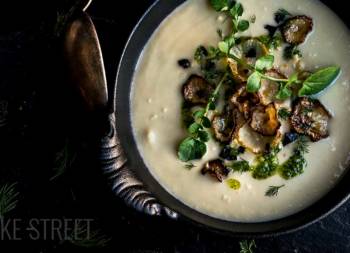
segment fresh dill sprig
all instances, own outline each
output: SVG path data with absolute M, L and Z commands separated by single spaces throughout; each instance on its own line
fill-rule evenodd
M 82 222 L 78 222 L 75 226 L 73 231 L 71 235 L 69 237 L 67 241 L 76 246 L 84 248 L 102 248 L 106 246 L 110 242 L 111 238 L 109 238 L 100 231 L 102 230 L 92 230 L 90 226 L 87 226 L 84 222 L 84 225 Z
M 16 189 L 17 182 L 12 184 L 7 184 L 3 185 L 0 189 L 0 217 L 4 217 L 4 215 L 16 208 L 17 202 L 18 202 L 17 197 L 19 194 Z
M 224 38 L 222 29 L 217 29 L 217 33 L 220 39 L 223 40 Z
M 249 240 L 251 241 L 246 240 L 242 240 L 244 241 L 239 242 L 240 248 L 240 253 L 253 253 L 257 246 L 256 245 L 255 240 Z
M 282 186 L 269 186 L 268 190 L 266 191 L 265 196 L 272 197 L 274 197 L 278 195 L 279 191 L 279 189 L 280 189 L 286 186 L 284 185 L 280 185 Z
M 190 161 L 189 163 L 187 163 L 183 166 L 187 169 L 190 170 L 196 166 L 192 163 Z

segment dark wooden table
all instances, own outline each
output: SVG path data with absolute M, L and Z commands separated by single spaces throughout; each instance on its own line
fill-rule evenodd
M 69 252 L 68 249 L 86 252 L 201 252 L 239 252 L 239 243 L 243 238 L 232 238 L 208 232 L 187 223 L 170 221 L 164 218 L 154 218 L 145 216 L 130 209 L 112 195 L 93 157 L 94 152 L 89 127 L 83 124 L 87 121 L 79 111 L 74 92 L 65 79 L 65 72 L 59 40 L 52 39 L 53 29 L 56 19 L 56 5 L 60 1 L 53 1 L 49 3 L 15 1 L 7 8 L 1 8 L 0 15 L 0 81 L 0 183 L 18 182 L 19 200 L 17 207 L 6 219 L 57 218 L 85 218 L 94 219 L 94 227 L 103 234 L 112 239 L 104 249 L 82 248 L 65 242 L 47 240 L 29 241 L 24 232 L 22 241 L 0 241 L 0 252 L 12 252 L 15 247 L 28 246 L 31 252 Z M 274 238 L 256 239 L 257 252 L 350 252 L 350 203 L 347 203 L 327 218 L 299 232 Z M 143 12 L 152 4 L 153 0 L 127 1 L 116 7 L 116 1 L 95 1 L 88 11 L 96 25 L 101 42 L 105 60 L 109 88 L 113 87 L 119 58 L 129 34 Z M 65 153 L 68 163 L 61 175 L 54 179 L 52 178 L 62 166 L 62 149 Z M 4 246 L 11 243 L 11 249 Z

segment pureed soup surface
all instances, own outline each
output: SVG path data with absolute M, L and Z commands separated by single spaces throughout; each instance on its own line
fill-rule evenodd
M 350 102 L 349 91 L 350 70 L 349 66 L 350 52 L 350 34 L 343 22 L 329 9 L 318 1 L 306 0 L 241 0 L 244 10 L 243 18 L 248 19 L 255 14 L 256 20 L 244 34 L 251 37 L 266 34 L 264 24 L 274 24 L 274 14 L 278 9 L 283 8 L 294 14 L 306 15 L 313 18 L 314 28 L 306 42 L 299 47 L 303 54 L 303 61 L 306 69 L 316 69 L 320 67 L 335 65 L 340 66 L 342 71 L 335 84 L 317 97 L 332 114 L 330 129 L 330 137 L 315 143 L 310 143 L 309 152 L 306 156 L 307 166 L 304 173 L 290 180 L 285 180 L 278 175 L 262 180 L 256 180 L 248 173 L 236 173 L 228 175 L 241 183 L 240 190 L 233 190 L 225 183 L 219 183 L 208 176 L 204 176 L 199 172 L 206 162 L 217 158 L 221 148 L 213 140 L 209 141 L 207 154 L 200 160 L 193 161 L 195 167 L 189 170 L 184 167 L 185 163 L 180 161 L 177 155 L 178 144 L 188 134 L 182 125 L 181 108 L 183 99 L 181 91 L 183 85 L 191 74 L 199 72 L 199 67 L 193 59 L 194 52 L 199 45 L 216 45 L 220 40 L 217 34 L 217 29 L 226 27 L 222 15 L 211 8 L 206 0 L 188 0 L 171 14 L 160 26 L 146 45 L 135 72 L 132 95 L 132 123 L 139 150 L 152 174 L 167 191 L 187 205 L 207 215 L 226 220 L 248 222 L 259 222 L 277 219 L 293 214 L 311 205 L 327 193 L 336 183 L 344 172 L 349 160 L 349 148 L 350 132 L 346 130 L 350 123 Z M 265 196 L 266 189 L 270 186 L 285 185 L 274 198 Z M 178 66 L 178 59 L 189 58 L 192 62 L 192 69 L 184 69 Z M 287 147 L 279 155 L 281 162 L 291 153 Z

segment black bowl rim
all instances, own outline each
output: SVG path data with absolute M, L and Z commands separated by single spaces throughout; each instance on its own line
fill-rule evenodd
M 151 191 L 160 202 L 166 206 L 179 213 L 182 218 L 196 225 L 212 231 L 218 232 L 233 236 L 256 237 L 261 237 L 276 236 L 297 231 L 306 227 L 324 218 L 341 206 L 350 198 L 350 191 L 347 186 L 350 181 L 350 173 L 345 173 L 336 185 L 326 195 L 310 206 L 295 214 L 276 220 L 258 223 L 248 223 L 227 221 L 211 217 L 195 210 L 189 207 L 174 197 L 163 188 L 151 174 L 144 162 L 138 150 L 135 138 L 132 131 L 130 107 L 131 103 L 130 96 L 133 78 L 133 74 L 144 47 L 154 32 L 166 17 L 186 0 L 178 0 L 166 1 L 156 0 L 149 8 L 141 18 L 133 30 L 127 42 L 119 63 L 113 100 L 117 119 L 116 124 L 117 132 L 123 148 L 125 149 L 129 164 L 139 178 L 141 178 L 147 189 Z

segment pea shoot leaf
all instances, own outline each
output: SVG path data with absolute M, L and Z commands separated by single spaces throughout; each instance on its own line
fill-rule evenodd
M 238 23 L 237 29 L 241 32 L 243 32 L 249 29 L 250 24 L 249 21 L 245 20 L 240 20 Z
M 256 70 L 254 73 L 250 75 L 247 81 L 247 91 L 253 93 L 253 92 L 257 92 L 260 89 L 261 85 L 261 75 Z
M 274 63 L 274 56 L 272 55 L 267 55 L 260 58 L 256 61 L 255 68 L 259 71 L 268 70 L 272 68 Z
M 203 142 L 193 138 L 194 137 L 188 137 L 182 141 L 179 147 L 178 154 L 179 159 L 184 162 L 187 162 L 193 160 L 202 158 L 206 152 L 207 151 L 206 144 Z

